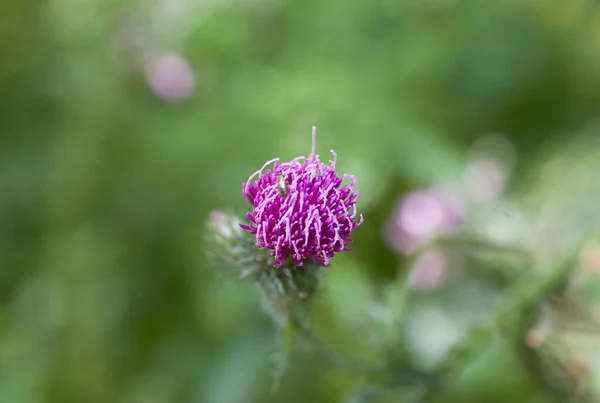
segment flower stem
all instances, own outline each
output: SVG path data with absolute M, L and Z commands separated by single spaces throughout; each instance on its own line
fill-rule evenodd
M 381 370 L 377 368 L 372 368 L 354 361 L 342 355 L 327 348 L 322 341 L 315 336 L 308 328 L 302 328 L 299 333 L 302 338 L 302 340 L 321 354 L 334 365 L 348 373 L 358 375 L 380 374 Z
M 441 236 L 424 245 L 419 252 L 422 252 L 432 247 L 462 247 L 471 251 L 490 253 L 507 258 L 515 258 L 520 259 L 530 264 L 533 263 L 531 253 L 526 249 L 509 245 L 502 245 L 491 242 L 479 235 L 465 232 L 461 232 L 456 234 Z
M 296 326 L 290 322 L 289 324 L 281 329 L 280 345 L 280 349 L 276 357 L 276 363 L 273 376 L 273 380 L 271 388 L 271 393 L 273 394 L 278 390 L 281 380 L 287 369 L 289 359 L 292 349 L 293 340 L 297 330 Z
M 459 344 L 453 348 L 449 355 L 438 365 L 436 373 L 440 375 L 446 375 L 470 358 L 480 343 L 487 338 L 497 329 L 514 320 L 518 313 L 531 309 L 543 299 L 566 278 L 576 264 L 578 254 L 577 252 L 571 253 L 565 258 L 544 270 L 538 270 L 523 276 L 512 286 L 504 300 L 496 309 L 483 320 L 477 324 Z
M 534 307 L 564 281 L 576 264 L 579 250 L 579 247 L 558 262 L 551 265 L 544 270 L 536 270 L 522 277 L 510 288 L 503 302 L 484 319 L 472 328 L 464 339 L 456 345 L 441 363 L 437 367 L 434 372 L 446 383 L 454 376 L 458 375 L 460 369 L 464 367 L 475 354 L 483 342 L 490 339 L 495 331 L 509 324 L 517 318 L 519 313 L 526 311 Z M 415 400 L 421 402 L 430 402 L 435 390 L 422 387 Z

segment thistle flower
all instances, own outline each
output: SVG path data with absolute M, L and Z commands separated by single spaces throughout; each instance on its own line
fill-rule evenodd
M 423 255 L 419 256 L 412 268 L 409 279 L 409 284 L 413 289 L 425 292 L 426 291 L 432 291 L 438 289 L 445 279 L 448 271 L 448 257 L 443 250 L 427 250 Z
M 172 102 L 181 101 L 190 97 L 196 86 L 196 78 L 192 69 L 186 59 L 175 53 L 169 53 L 163 55 L 150 63 L 147 73 L 148 84 L 156 95 L 164 100 Z
M 329 165 L 320 161 L 319 156 L 315 154 L 316 140 L 316 127 L 312 128 L 312 151 L 308 158 L 298 157 L 288 162 L 280 162 L 279 158 L 268 161 L 242 185 L 242 193 L 254 209 L 246 215 L 251 224 L 239 224 L 256 237 L 255 247 L 268 248 L 275 260 L 274 267 L 279 267 L 290 259 L 297 266 L 302 266 L 306 260 L 326 267 L 336 252 L 348 250 L 351 233 L 364 221 L 361 214 L 357 220 L 356 204 L 359 194 L 355 187 L 356 177 L 344 174 L 339 177 L 335 170 L 337 155 L 332 149 L 333 158 Z
M 463 202 L 454 193 L 437 189 L 429 189 L 424 191 L 415 191 L 404 196 L 399 202 L 393 215 L 388 222 L 385 228 L 387 243 L 396 251 L 408 255 L 415 253 L 419 247 L 431 239 L 443 234 L 449 234 L 454 232 L 460 227 L 464 214 Z

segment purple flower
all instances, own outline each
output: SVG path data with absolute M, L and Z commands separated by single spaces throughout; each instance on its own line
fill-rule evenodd
M 351 241 L 350 235 L 363 221 L 362 214 L 356 219 L 356 203 L 359 193 L 354 187 L 356 182 L 355 176 L 345 174 L 338 176 L 335 171 L 336 154 L 332 149 L 333 159 L 329 165 L 321 162 L 315 153 L 316 139 L 316 127 L 312 129 L 312 152 L 308 158 L 298 157 L 288 162 L 280 162 L 278 158 L 268 161 L 261 169 L 254 173 L 242 187 L 243 195 L 253 207 L 253 211 L 247 214 L 250 225 L 239 224 L 241 227 L 256 236 L 256 246 L 260 248 L 268 248 L 275 259 L 274 267 L 279 267 L 291 257 L 296 266 L 302 266 L 305 260 L 325 266 L 329 266 L 329 260 L 337 252 L 348 250 L 348 245 Z M 343 183 L 346 178 L 350 183 Z
M 446 190 L 432 189 L 424 191 L 415 191 L 404 196 L 399 202 L 395 212 L 385 228 L 387 241 L 394 250 L 407 255 L 411 255 L 424 243 L 437 236 L 455 232 L 459 227 L 463 219 L 463 204 L 458 196 Z
M 186 59 L 179 55 L 174 53 L 166 53 L 152 62 L 147 73 L 147 79 L 151 88 L 157 96 L 165 100 L 174 102 L 183 100 L 189 97 L 195 89 L 196 81 L 194 73 L 191 68 Z
M 409 284 L 413 289 L 421 291 L 431 291 L 439 288 L 446 276 L 448 268 L 447 256 L 442 250 L 429 250 L 419 257 L 412 268 L 409 279 Z

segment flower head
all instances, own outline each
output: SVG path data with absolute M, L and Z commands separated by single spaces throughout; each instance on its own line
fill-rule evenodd
M 439 235 L 453 233 L 458 229 L 463 219 L 464 213 L 462 200 L 453 193 L 439 189 L 430 189 L 423 191 L 416 191 L 408 193 L 399 202 L 393 215 L 388 222 L 385 228 L 387 241 L 394 250 L 407 255 L 413 254 L 422 244 Z
M 157 96 L 167 101 L 174 102 L 183 100 L 190 97 L 196 86 L 196 79 L 194 73 L 187 60 L 181 56 L 175 53 L 169 53 L 163 55 L 152 62 L 147 72 L 147 79 L 151 88 Z
M 316 127 L 312 129 L 312 152 L 308 158 L 298 157 L 288 162 L 280 162 L 278 158 L 268 161 L 261 169 L 254 173 L 242 187 L 243 195 L 253 207 L 253 211 L 247 214 L 250 225 L 239 224 L 241 227 L 256 236 L 256 246 L 260 248 L 268 248 L 275 259 L 274 267 L 279 267 L 291 257 L 296 266 L 302 266 L 305 260 L 325 266 L 329 266 L 329 260 L 337 252 L 348 250 L 351 232 L 363 222 L 362 214 L 357 221 L 356 202 L 359 194 L 355 187 L 356 180 L 354 176 L 344 174 L 339 177 L 335 171 L 336 153 L 332 150 L 333 159 L 329 165 L 320 161 L 319 156 L 315 155 L 316 137 Z
M 431 291 L 437 289 L 444 281 L 446 277 L 448 269 L 448 260 L 447 256 L 442 250 L 428 250 L 418 258 L 412 267 L 409 279 L 409 284 L 413 289 L 421 291 Z

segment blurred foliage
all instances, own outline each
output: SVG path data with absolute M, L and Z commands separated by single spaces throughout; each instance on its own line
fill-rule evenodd
M 514 264 L 496 256 L 462 253 L 446 286 L 432 293 L 413 292 L 405 280 L 411 260 L 397 255 L 386 244 L 382 229 L 400 196 L 411 189 L 458 183 L 471 157 L 471 145 L 484 134 L 499 133 L 511 143 L 516 157 L 506 195 L 498 202 L 469 206 L 468 227 L 475 232 L 530 248 L 543 263 L 559 261 L 576 240 L 600 237 L 597 181 L 600 98 L 600 4 L 591 0 L 423 0 L 419 1 L 299 0 L 176 0 L 124 1 L 23 0 L 0 3 L 0 403 L 99 402 L 166 403 L 304 402 L 395 401 L 412 396 L 412 389 L 363 389 L 367 380 L 335 367 L 322 356 L 302 350 L 295 351 L 278 392 L 269 394 L 276 328 L 262 312 L 253 287 L 216 278 L 203 253 L 204 221 L 211 210 L 224 207 L 246 210 L 239 186 L 265 161 L 278 156 L 285 159 L 310 153 L 310 125 L 319 126 L 318 153 L 337 150 L 339 170 L 357 175 L 364 222 L 354 237 L 355 252 L 336 257 L 310 310 L 315 332 L 325 343 L 356 360 L 375 365 L 387 354 L 397 354 L 416 367 L 430 368 L 509 292 L 516 276 L 535 267 Z M 516 316 L 472 363 L 453 370 L 458 377 L 425 400 L 433 402 L 564 402 L 574 391 L 560 392 L 544 373 L 559 368 L 522 343 L 550 294 L 546 291 Z M 173 51 L 187 59 L 197 79 L 192 96 L 179 102 L 168 102 L 148 85 L 152 59 Z M 590 360 L 597 368 L 599 345 L 562 334 Z M 600 284 L 593 274 L 585 278 L 587 301 L 578 304 L 592 309 Z M 598 370 L 585 380 L 587 389 L 600 390 Z M 396 345 L 396 352 L 385 352 L 380 345 Z

